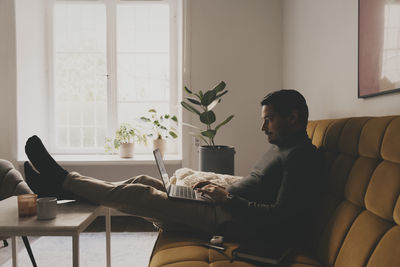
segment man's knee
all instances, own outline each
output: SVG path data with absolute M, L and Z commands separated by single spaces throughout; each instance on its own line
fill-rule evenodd
M 151 180 L 151 177 L 150 177 L 146 175 L 138 175 L 140 176 L 136 176 L 133 180 L 133 184 L 134 183 L 146 184 L 147 181 Z
M 134 183 L 146 185 L 153 187 L 158 190 L 163 191 L 165 192 L 165 188 L 160 180 L 147 175 L 139 175 L 133 179 L 132 183 Z

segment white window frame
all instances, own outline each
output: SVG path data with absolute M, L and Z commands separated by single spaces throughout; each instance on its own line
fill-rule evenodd
M 59 154 L 63 155 L 74 154 L 107 154 L 104 149 L 76 148 L 65 149 L 57 148 L 55 142 L 56 138 L 55 121 L 54 110 L 55 112 L 54 75 L 53 18 L 53 8 L 56 3 L 78 3 L 93 4 L 104 3 L 106 10 L 106 42 L 107 73 L 104 75 L 107 76 L 107 136 L 113 137 L 116 129 L 118 127 L 117 84 L 117 61 L 116 38 L 116 9 L 117 5 L 130 4 L 133 2 L 141 4 L 154 4 L 165 3 L 170 6 L 170 86 L 169 109 L 171 114 L 176 114 L 180 122 L 182 119 L 182 110 L 179 104 L 182 97 L 182 90 L 178 89 L 182 87 L 182 71 L 178 68 L 183 68 L 179 62 L 182 58 L 182 48 L 180 43 L 182 38 L 182 34 L 177 27 L 181 26 L 181 21 L 182 12 L 177 9 L 182 9 L 182 0 L 84 0 L 48 0 L 47 16 L 48 34 L 48 79 L 49 111 L 49 149 L 52 154 Z M 178 156 L 182 156 L 182 127 L 178 126 Z M 151 141 L 148 145 L 151 146 Z

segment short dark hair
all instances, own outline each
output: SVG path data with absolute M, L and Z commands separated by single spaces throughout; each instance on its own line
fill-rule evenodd
M 304 127 L 306 127 L 308 120 L 308 114 L 309 116 L 308 107 L 306 101 L 303 95 L 297 91 L 293 89 L 284 89 L 270 93 L 264 97 L 261 103 L 262 106 L 267 105 L 272 105 L 274 109 L 279 115 L 283 117 L 287 117 L 293 110 L 297 110 L 298 112 L 300 122 L 302 122 Z

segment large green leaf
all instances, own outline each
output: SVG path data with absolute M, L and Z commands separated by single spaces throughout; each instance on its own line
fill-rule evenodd
M 232 115 L 230 116 L 217 126 L 216 127 L 215 129 L 216 131 L 222 126 L 229 122 L 234 116 L 235 115 Z
M 189 104 L 183 101 L 181 101 L 181 105 L 186 109 L 191 112 L 196 114 L 200 116 L 201 113 L 199 111 Z
M 205 111 L 207 112 L 203 112 L 200 116 L 200 121 L 205 124 L 209 125 L 213 123 L 214 121 L 215 123 L 216 118 L 215 113 L 212 111 Z
M 185 86 L 184 89 L 188 94 L 192 94 L 192 91 L 190 90 Z
M 221 93 L 216 95 L 217 100 L 219 98 L 220 98 L 227 93 L 228 93 L 228 90 L 225 91 Z
M 216 134 L 216 130 L 208 130 L 201 132 L 202 135 L 207 137 L 209 138 L 213 138 Z
M 221 81 L 218 85 L 214 87 L 213 91 L 215 91 L 217 93 L 221 91 L 226 87 L 226 83 L 223 81 Z
M 201 105 L 201 103 L 197 100 L 193 98 L 187 98 L 187 100 L 194 104 L 199 105 Z
M 201 104 L 204 106 L 207 106 L 211 104 L 216 98 L 216 91 L 212 90 L 210 90 L 206 92 L 201 100 Z
M 221 103 L 221 99 L 218 99 L 214 100 L 211 104 L 207 106 L 207 110 L 209 111 L 213 109 L 220 101 Z

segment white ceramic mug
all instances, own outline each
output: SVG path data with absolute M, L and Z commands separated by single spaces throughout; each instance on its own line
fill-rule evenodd
M 42 198 L 38 198 L 37 201 L 37 219 L 40 220 L 46 220 L 53 219 L 56 217 L 57 213 L 57 198 L 53 197 L 44 197 Z

